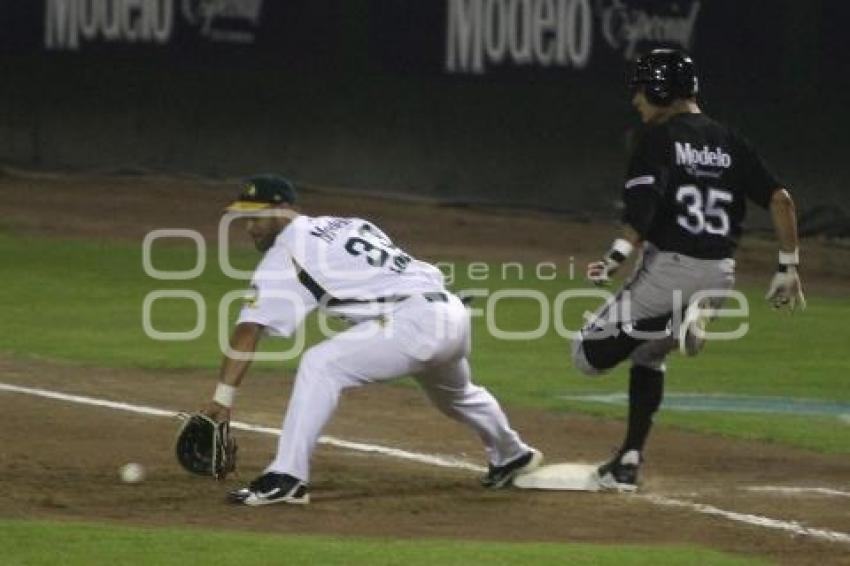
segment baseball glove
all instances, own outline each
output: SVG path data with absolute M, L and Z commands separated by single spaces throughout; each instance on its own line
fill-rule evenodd
M 217 422 L 202 413 L 188 414 L 182 413 L 178 416 L 184 421 L 177 435 L 175 446 L 175 452 L 178 462 L 188 471 L 197 475 L 210 476 L 218 480 L 222 480 L 236 468 L 236 459 L 237 445 L 235 439 L 231 436 L 229 422 Z

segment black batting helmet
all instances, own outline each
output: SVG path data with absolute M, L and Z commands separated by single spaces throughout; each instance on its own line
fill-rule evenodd
M 629 79 L 629 87 L 634 91 L 642 87 L 649 102 L 659 106 L 667 106 L 674 100 L 678 98 L 689 98 L 695 96 L 698 92 L 698 81 L 694 64 L 691 58 L 682 51 L 673 49 L 654 49 L 648 53 L 640 56 L 634 62 Z

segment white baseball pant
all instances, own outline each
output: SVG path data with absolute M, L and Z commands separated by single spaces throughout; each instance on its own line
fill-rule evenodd
M 363 322 L 309 349 L 302 357 L 283 424 L 276 457 L 265 471 L 289 474 L 305 482 L 309 480 L 311 455 L 322 431 L 334 412 L 341 392 L 346 389 L 413 375 L 435 406 L 448 416 L 469 426 L 478 434 L 484 445 L 488 461 L 494 465 L 502 465 L 529 450 L 509 424 L 507 417 L 494 397 L 485 389 L 472 383 L 468 357 L 470 346 L 470 314 L 456 296 L 445 292 L 444 300 L 427 300 L 423 295 L 415 295 L 399 303 L 393 312 L 383 319 Z

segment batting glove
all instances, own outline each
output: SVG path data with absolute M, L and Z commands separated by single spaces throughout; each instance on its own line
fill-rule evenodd
M 610 282 L 610 275 L 616 271 L 620 264 L 618 262 L 611 260 L 608 256 L 602 260 L 588 264 L 586 276 L 588 280 L 597 286 L 607 286 Z
M 586 278 L 596 286 L 604 286 L 610 284 L 610 276 L 618 269 L 622 262 L 626 259 L 633 249 L 633 245 L 628 241 L 623 239 L 618 239 L 614 243 L 611 249 L 602 260 L 590 263 L 587 267 Z
M 772 280 L 768 291 L 765 297 L 775 310 L 787 307 L 793 312 L 799 306 L 801 310 L 806 308 L 806 302 L 802 291 L 802 287 L 797 268 L 799 261 L 799 253 L 797 249 L 793 252 L 779 252 L 779 267 Z

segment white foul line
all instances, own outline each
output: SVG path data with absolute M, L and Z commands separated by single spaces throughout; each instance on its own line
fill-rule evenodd
M 384 446 L 355 442 L 328 436 L 321 436 L 318 442 L 324 444 L 340 448 L 369 453 L 376 453 L 392 457 L 414 461 L 434 466 L 469 470 L 481 473 L 486 471 L 486 468 L 456 458 L 418 453 Z M 257 432 L 275 436 L 279 436 L 279 430 L 267 427 L 244 423 L 237 421 L 231 421 L 231 427 L 235 429 Z M 171 411 L 170 415 L 177 415 Z M 0 383 L 0 389 L 4 388 Z
M 354 442 L 329 436 L 320 436 L 318 443 L 356 451 L 376 453 L 392 457 L 414 461 L 434 466 L 469 470 L 477 472 L 485 472 L 485 468 L 459 459 L 419 453 L 383 446 Z M 68 394 L 36 388 L 23 387 L 4 383 L 0 383 L 0 391 L 6 391 L 100 407 L 115 409 L 138 414 L 169 417 L 177 417 L 180 412 L 160 409 L 154 407 L 117 402 L 78 395 Z M 272 435 L 279 436 L 279 430 L 272 428 L 235 421 L 231 421 L 231 428 Z
M 640 495 L 642 499 L 664 506 L 679 507 L 685 507 L 705 514 L 721 516 L 728 519 L 757 526 L 765 527 L 783 530 L 799 535 L 809 536 L 835 542 L 841 542 L 850 543 L 850 534 L 834 531 L 806 527 L 795 521 L 785 521 L 772 519 L 762 516 L 726 511 L 710 505 L 677 500 L 655 495 Z
M 727 511 L 708 505 L 673 499 L 655 495 L 637 495 L 643 500 L 662 506 L 686 508 L 705 514 L 717 516 L 739 522 L 762 527 L 782 530 L 797 534 L 834 542 L 850 543 L 850 534 L 834 531 L 806 527 L 795 521 L 783 521 L 760 516 Z M 436 466 L 482 472 L 484 468 L 462 460 L 408 451 L 377 445 L 353 442 L 326 436 L 319 438 L 320 443 L 353 450 L 375 453 Z M 170 417 L 176 417 L 178 412 L 143 406 L 45 390 L 0 383 L 0 391 L 6 391 L 94 406 L 116 409 L 139 414 Z M 234 421 L 230 425 L 236 429 L 278 436 L 280 432 L 276 429 Z
M 812 493 L 821 495 L 850 497 L 850 492 L 820 487 L 806 487 L 784 486 L 754 486 L 750 487 L 742 488 L 748 491 L 763 492 L 772 492 L 790 494 Z

